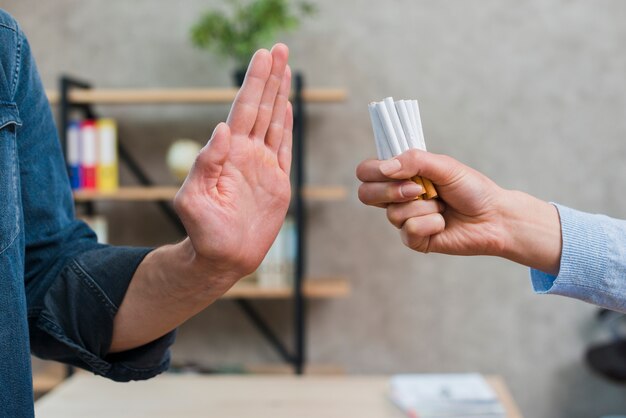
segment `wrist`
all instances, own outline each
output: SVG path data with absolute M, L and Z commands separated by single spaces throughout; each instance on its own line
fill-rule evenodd
M 189 238 L 185 238 L 184 240 L 176 244 L 161 247 L 149 254 L 153 261 L 158 263 L 161 268 L 161 284 L 166 292 L 174 298 L 192 303 L 196 301 L 201 304 L 210 303 L 219 297 L 235 284 L 242 275 L 217 261 L 213 261 L 199 256 L 194 249 Z
M 500 210 L 504 234 L 501 256 L 510 260 L 553 275 L 557 275 L 559 270 L 562 245 L 561 228 L 558 210 L 553 205 L 522 192 L 505 190 L 501 201 Z

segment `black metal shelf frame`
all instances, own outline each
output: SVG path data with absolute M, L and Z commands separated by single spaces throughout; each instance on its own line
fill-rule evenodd
M 304 80 L 301 73 L 295 73 L 294 78 L 294 94 L 292 102 L 294 114 L 292 176 L 292 201 L 290 210 L 295 219 L 296 231 L 296 257 L 294 271 L 293 296 L 293 348 L 289 349 L 249 300 L 239 298 L 234 301 L 252 324 L 275 350 L 282 360 L 292 366 L 294 373 L 303 374 L 306 360 L 305 351 L 306 336 L 305 299 L 303 293 L 303 284 L 305 268 L 306 209 L 301 192 L 305 179 L 305 160 L 304 155 L 305 119 L 303 94 Z M 67 129 L 69 125 L 72 111 L 79 111 L 87 118 L 98 117 L 91 104 L 73 103 L 70 98 L 70 91 L 74 89 L 90 89 L 92 84 L 67 76 L 62 76 L 59 83 L 60 91 L 59 126 L 61 143 L 65 155 L 67 140 Z M 124 163 L 140 184 L 146 186 L 155 185 L 149 176 L 119 139 L 118 148 L 120 161 Z M 187 235 L 184 228 L 170 203 L 163 201 L 155 201 L 166 218 L 174 224 L 182 235 Z M 96 210 L 94 203 L 88 200 L 87 202 L 76 202 L 76 205 L 84 205 L 85 211 L 89 216 L 95 214 Z M 67 374 L 71 374 L 70 368 Z

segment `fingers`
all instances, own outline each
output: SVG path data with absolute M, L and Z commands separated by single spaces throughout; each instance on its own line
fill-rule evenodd
M 229 126 L 233 135 L 249 135 L 253 128 L 257 119 L 259 108 L 272 68 L 272 56 L 269 51 L 262 49 L 256 52 L 250 62 L 243 84 L 234 101 L 227 120 Z
M 408 219 L 432 214 L 441 213 L 445 210 L 445 205 L 438 200 L 433 199 L 431 200 L 414 200 L 406 203 L 388 204 L 386 212 L 388 220 L 397 228 L 401 229 Z
M 398 156 L 391 159 L 382 161 L 376 160 L 367 160 L 361 163 L 357 168 L 357 176 L 361 181 L 370 182 L 378 182 L 410 178 L 417 175 L 425 177 L 431 180 L 436 185 L 444 185 L 453 182 L 465 166 L 449 156 L 435 154 L 420 150 L 412 149 Z
M 287 108 L 285 112 L 283 130 L 282 140 L 279 146 L 277 158 L 280 167 L 288 176 L 290 173 L 292 156 L 293 120 L 293 112 L 291 103 L 287 102 Z
M 432 236 L 442 232 L 445 228 L 445 221 L 442 215 L 438 213 L 432 213 L 427 215 L 410 218 L 403 224 L 401 231 L 402 242 L 408 247 L 416 251 L 423 252 L 429 252 L 430 250 L 429 244 Z
M 282 82 L 275 100 L 274 107 L 269 127 L 267 130 L 267 134 L 264 133 L 266 145 L 273 151 L 276 152 L 281 144 L 285 127 L 285 117 L 287 108 L 289 101 L 289 97 L 291 86 L 291 69 L 287 64 L 282 78 Z
M 424 193 L 423 187 L 410 180 L 402 182 L 397 181 L 391 182 L 370 182 L 361 184 L 358 191 L 359 198 L 364 204 L 376 206 L 393 202 L 403 202 L 411 200 Z
M 380 165 L 385 160 L 370 159 L 362 162 L 358 165 L 356 171 L 356 175 L 359 180 L 363 182 L 376 182 L 391 181 L 395 181 L 395 179 L 392 179 L 382 174 L 380 170 Z
M 230 147 L 230 141 L 231 135 L 229 126 L 222 122 L 216 126 L 212 136 L 207 145 L 202 149 L 198 155 L 188 178 L 192 178 L 197 175 L 201 175 L 201 181 L 206 188 L 211 189 L 217 185 L 217 181 L 221 173 L 224 163 L 227 159 Z
M 285 86 L 283 82 L 284 76 L 287 75 L 286 69 L 288 57 L 288 48 L 283 44 L 277 44 L 271 49 L 272 64 L 271 71 L 264 88 L 258 111 L 256 120 L 251 133 L 253 138 L 263 141 L 266 136 L 270 122 L 274 122 L 276 119 L 282 124 L 284 117 L 284 113 L 289 92 L 290 84 Z M 281 106 L 282 108 L 277 110 L 274 106 Z M 281 93 L 283 96 L 276 96 Z M 282 127 L 280 130 L 282 135 Z M 278 110 L 278 113 L 274 112 Z

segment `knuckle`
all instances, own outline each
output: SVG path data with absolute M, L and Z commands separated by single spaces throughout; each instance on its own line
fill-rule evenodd
M 406 231 L 409 236 L 414 237 L 420 237 L 420 239 L 422 235 L 421 232 L 421 227 L 419 219 L 415 218 L 409 218 L 405 223 L 403 227 Z
M 386 213 L 388 221 L 395 226 L 395 227 L 400 228 L 403 222 L 402 223 L 401 210 L 395 205 L 389 205 L 387 208 Z
M 277 135 L 282 134 L 284 129 L 284 124 L 278 121 L 275 120 L 270 123 L 270 125 L 268 129 L 268 134 Z
M 445 219 L 441 214 L 437 214 L 435 223 L 436 229 L 436 233 L 440 233 L 441 232 L 445 229 L 446 223 L 445 224 Z
M 411 159 L 412 160 L 413 160 L 419 156 L 420 152 L 420 150 L 412 148 L 407 151 L 406 151 L 405 155 Z
M 401 199 L 403 199 L 403 196 L 401 190 L 401 184 L 397 183 L 388 183 L 390 184 L 385 184 L 385 196 L 389 201 L 393 201 Z
M 403 158 L 403 162 L 402 160 L 403 167 L 412 167 L 415 165 L 415 161 L 419 158 L 420 154 L 423 151 L 416 149 L 409 149 L 409 150 L 405 152 L 402 156 Z
M 425 252 L 427 246 L 426 243 L 426 237 L 420 236 L 410 232 L 409 228 L 406 228 L 407 224 L 411 220 L 409 220 L 402 229 L 402 240 L 405 246 L 415 251 L 421 252 Z

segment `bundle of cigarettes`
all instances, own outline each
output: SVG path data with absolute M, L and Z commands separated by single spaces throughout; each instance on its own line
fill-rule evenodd
M 377 152 L 379 160 L 388 159 L 397 156 L 409 149 L 417 149 L 426 150 L 418 103 L 417 100 L 404 100 L 394 101 L 391 96 L 380 102 L 372 102 L 368 106 L 375 138 Z M 432 199 L 437 197 L 437 192 L 431 181 L 416 175 L 412 180 L 423 187 L 424 193 L 416 199 Z

